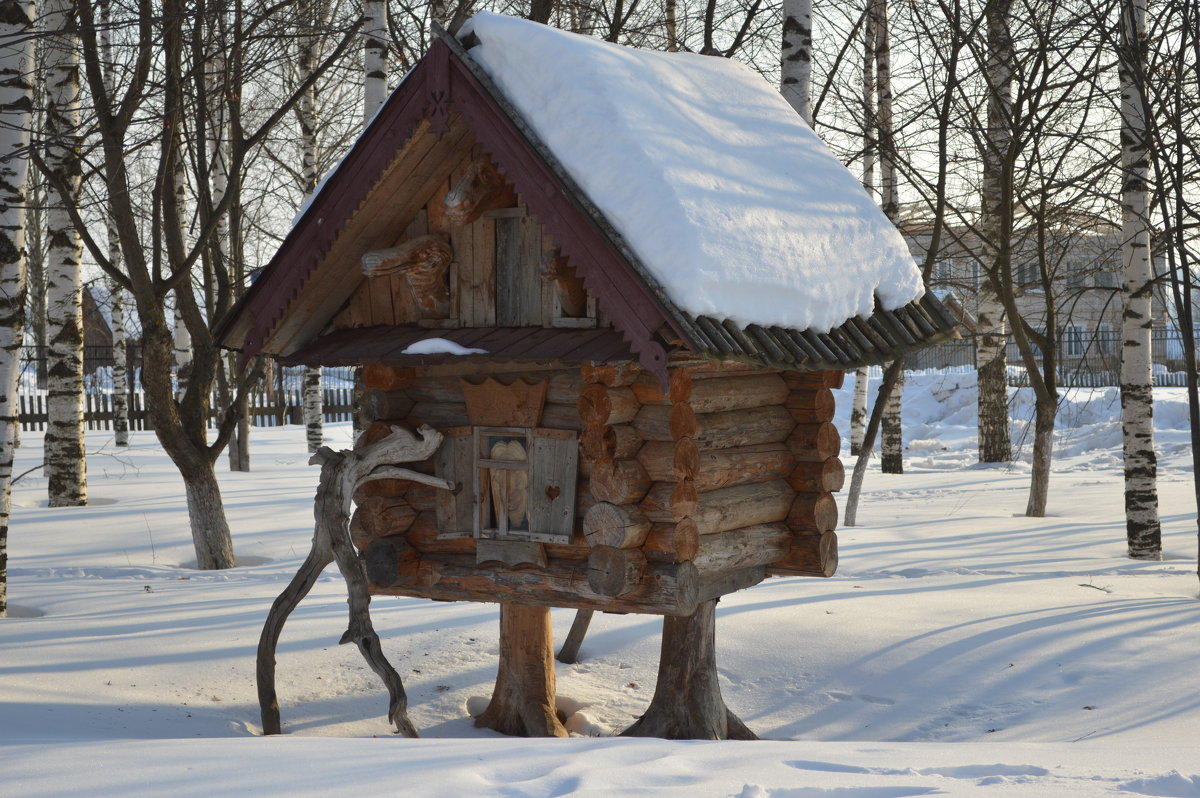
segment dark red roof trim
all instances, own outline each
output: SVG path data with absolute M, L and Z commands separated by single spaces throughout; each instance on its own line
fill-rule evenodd
M 570 329 L 521 327 L 429 329 L 410 327 L 374 326 L 336 331 L 319 338 L 279 361 L 283 365 L 351 366 L 374 363 L 402 366 L 425 365 L 468 358 L 530 360 L 608 361 L 633 359 L 629 345 L 615 329 Z M 468 348 L 485 349 L 486 355 L 404 354 L 404 350 L 415 343 L 432 338 L 441 338 Z

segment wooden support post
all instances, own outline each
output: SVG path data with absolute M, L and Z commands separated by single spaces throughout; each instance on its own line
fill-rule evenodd
M 548 607 L 504 603 L 500 605 L 500 659 L 497 679 L 491 701 L 485 711 L 476 718 L 475 725 L 510 735 L 530 737 L 568 737 L 555 706 L 555 674 L 553 660 L 550 611 Z
M 715 656 L 715 600 L 701 602 L 694 614 L 687 617 L 665 617 L 659 671 L 654 695 L 645 714 L 621 735 L 626 736 L 659 737 L 667 739 L 730 739 L 749 740 L 758 738 L 726 706 L 720 691 Z

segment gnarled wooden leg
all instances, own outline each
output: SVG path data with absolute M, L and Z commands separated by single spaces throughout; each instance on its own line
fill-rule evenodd
M 644 715 L 628 729 L 621 736 L 645 736 L 672 739 L 735 739 L 748 740 L 757 738 L 726 706 L 720 691 L 715 660 L 715 599 L 700 603 L 695 613 L 687 617 L 665 617 L 659 671 L 655 692 L 650 705 Z
M 370 597 L 365 572 L 361 561 L 354 552 L 347 528 L 343 520 L 343 534 L 333 539 L 333 551 L 339 568 L 347 584 L 349 596 L 349 624 L 339 643 L 343 644 L 353 641 L 370 667 L 383 681 L 389 693 L 389 718 L 400 734 L 414 739 L 419 736 L 407 713 L 407 698 L 401 678 L 384 656 L 378 636 L 373 627 L 369 612 Z
M 281 734 L 280 710 L 275 687 L 275 652 L 282 629 L 289 615 L 309 592 L 326 566 L 334 560 L 333 554 L 326 540 L 322 540 L 322 536 L 319 531 L 314 537 L 313 547 L 306 559 L 287 587 L 273 602 L 259 639 L 256 665 L 257 685 L 263 731 L 264 735 Z
M 577 611 L 564 644 L 556 656 L 557 660 L 566 664 L 573 664 L 577 662 L 579 651 L 593 616 L 593 610 L 582 610 Z
M 500 604 L 500 659 L 497 679 L 491 701 L 485 711 L 476 718 L 475 725 L 515 736 L 538 737 L 567 737 L 568 733 L 557 714 L 555 703 L 555 683 L 550 614 L 549 607 L 506 604 Z

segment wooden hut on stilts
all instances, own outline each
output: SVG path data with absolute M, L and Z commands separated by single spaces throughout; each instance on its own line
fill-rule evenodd
M 772 575 L 831 576 L 837 565 L 835 493 L 844 483 L 832 397 L 845 369 L 878 363 L 954 334 L 954 321 L 927 292 L 900 236 L 850 175 L 759 76 L 724 59 L 636 51 L 493 14 L 480 14 L 456 38 L 441 32 L 336 170 L 326 180 L 219 334 L 225 346 L 290 365 L 363 365 L 359 409 L 364 431 L 352 452 L 322 451 L 314 552 L 272 609 L 258 654 L 265 732 L 280 731 L 273 654 L 283 622 L 327 564 L 336 560 L 352 592 L 349 640 L 355 641 L 391 691 L 390 718 L 411 735 L 401 679 L 382 656 L 366 610 L 371 596 L 390 595 L 500 603 L 501 660 L 492 702 L 476 723 L 513 735 L 566 735 L 555 710 L 550 607 L 665 616 L 659 684 L 646 714 L 626 733 L 682 738 L 753 737 L 720 698 L 714 659 L 715 601 Z

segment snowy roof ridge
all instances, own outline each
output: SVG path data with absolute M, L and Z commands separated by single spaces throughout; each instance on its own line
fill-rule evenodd
M 893 311 L 923 296 L 921 277 L 901 235 L 851 175 L 771 86 L 746 67 L 721 59 L 691 54 L 641 51 L 482 11 L 464 26 L 462 37 L 478 41 L 468 52 L 634 252 L 647 272 L 684 314 L 734 320 L 741 328 L 751 324 L 827 332 L 856 316 L 866 319 L 880 306 Z

